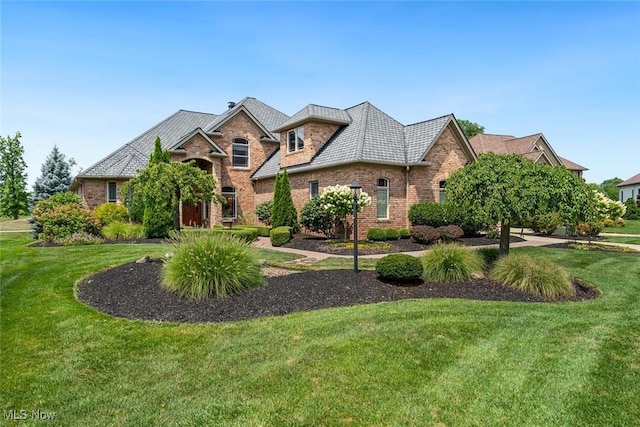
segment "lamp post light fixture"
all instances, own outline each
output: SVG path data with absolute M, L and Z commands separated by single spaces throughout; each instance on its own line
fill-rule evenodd
M 358 208 L 358 199 L 361 193 L 361 187 L 358 181 L 354 180 L 350 186 L 351 194 L 353 202 L 353 214 L 354 222 L 353 226 L 354 232 L 354 250 L 353 254 L 354 262 L 354 273 L 358 273 L 358 224 L 357 220 Z

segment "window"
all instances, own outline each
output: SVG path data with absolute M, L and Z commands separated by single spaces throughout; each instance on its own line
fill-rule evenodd
M 377 180 L 377 219 L 388 219 L 389 195 L 389 180 L 385 178 L 381 178 Z
M 304 129 L 305 128 L 301 127 L 294 130 L 289 131 L 287 135 L 288 148 L 288 152 L 293 152 L 304 149 Z
M 108 182 L 107 185 L 107 202 L 114 203 L 117 201 L 117 187 L 116 182 Z
M 225 202 L 223 203 L 222 210 L 222 219 L 237 219 L 237 197 L 235 188 L 231 187 L 222 187 L 222 196 Z
M 232 142 L 232 166 L 237 167 L 249 167 L 249 144 L 247 140 L 243 138 L 234 138 Z
M 310 199 L 311 199 L 318 196 L 319 194 L 319 190 L 318 181 L 312 181 L 310 182 L 309 183 L 309 187 Z
M 439 198 L 438 202 L 441 203 L 447 202 L 446 201 L 446 196 L 445 191 L 446 185 L 446 181 L 440 181 L 439 184 Z

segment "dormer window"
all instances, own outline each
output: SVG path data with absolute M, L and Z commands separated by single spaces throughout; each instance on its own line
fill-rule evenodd
M 302 127 L 296 128 L 298 129 L 291 130 L 287 133 L 287 137 L 288 151 L 289 153 L 304 149 L 304 128 Z
M 242 138 L 234 138 L 232 142 L 232 167 L 242 167 L 246 168 L 249 167 L 249 143 L 246 139 Z

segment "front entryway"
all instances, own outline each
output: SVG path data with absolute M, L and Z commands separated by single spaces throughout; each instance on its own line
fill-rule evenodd
M 203 224 L 203 213 L 202 208 L 203 202 L 196 203 L 187 203 L 183 204 L 182 219 L 183 225 L 188 226 L 192 226 L 201 227 Z

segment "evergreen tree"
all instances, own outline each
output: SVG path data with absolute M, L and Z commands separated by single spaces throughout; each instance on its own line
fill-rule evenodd
M 274 228 L 281 226 L 290 226 L 295 233 L 299 229 L 297 212 L 291 196 L 291 189 L 287 171 L 286 168 L 283 172 L 276 175 L 276 179 L 274 191 L 273 208 L 271 222 L 271 226 Z
M 26 189 L 27 174 L 24 172 L 26 168 L 26 164 L 23 158 L 24 150 L 20 142 L 21 133 L 17 131 L 14 137 L 7 136 L 7 138 L 0 137 L 0 215 L 18 219 L 20 215 L 28 213 L 28 199 Z
M 64 154 L 61 153 L 55 145 L 53 149 L 41 167 L 41 176 L 37 178 L 33 187 L 33 202 L 34 204 L 41 200 L 44 200 L 57 193 L 67 191 L 71 183 L 71 167 L 75 165 L 75 161 L 72 159 L 67 160 Z
M 163 149 L 161 143 L 159 136 L 156 137 L 154 144 L 154 150 L 150 156 L 149 163 L 153 164 L 158 163 L 170 163 L 170 155 L 167 149 Z

